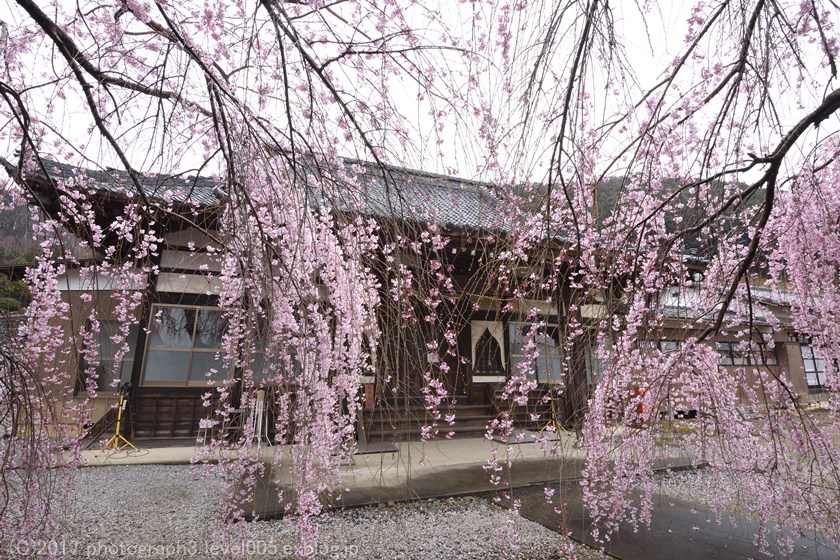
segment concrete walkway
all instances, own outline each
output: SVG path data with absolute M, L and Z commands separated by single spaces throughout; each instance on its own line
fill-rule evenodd
M 336 507 L 352 507 L 385 502 L 397 502 L 419 499 L 484 494 L 498 490 L 526 487 L 550 481 L 577 479 L 584 462 L 582 453 L 576 448 L 574 435 L 564 434 L 543 447 L 529 442 L 527 435 L 523 443 L 507 445 L 482 438 L 434 441 L 424 444 L 418 442 L 400 443 L 394 453 L 355 455 L 353 464 L 342 467 L 342 492 L 334 497 L 332 505 Z M 254 512 L 265 519 L 282 515 L 285 505 L 277 501 L 278 490 L 282 487 L 287 500 L 292 494 L 286 475 L 268 474 L 252 504 Z M 689 456 L 675 454 L 658 462 L 659 468 L 688 466 L 692 460 Z M 491 471 L 488 464 L 495 451 L 499 471 Z M 490 481 L 493 473 L 499 477 L 498 485 Z
M 579 477 L 584 458 L 576 446 L 575 435 L 563 433 L 543 446 L 532 444 L 535 433 L 523 432 L 522 443 L 506 445 L 500 442 L 479 438 L 410 442 L 374 444 L 354 455 L 351 463 L 341 467 L 341 493 L 334 496 L 334 507 L 344 507 L 436 497 L 482 494 L 501 488 L 525 487 L 549 481 L 568 480 Z M 188 464 L 200 453 L 200 447 L 194 446 L 144 448 L 139 441 L 140 451 L 103 452 L 83 451 L 83 458 L 88 466 L 159 464 Z M 270 470 L 258 486 L 251 509 L 262 518 L 276 517 L 283 513 L 285 504 L 277 501 L 278 490 L 283 489 L 287 499 L 291 494 L 291 480 L 287 468 Z M 679 467 L 689 465 L 692 458 L 685 454 L 673 453 L 657 462 L 660 467 Z M 263 446 L 260 450 L 261 458 L 270 465 L 276 448 Z M 493 473 L 487 469 L 488 461 L 495 455 L 501 469 Z M 491 483 L 491 473 L 500 477 L 498 484 Z M 219 456 L 206 458 L 217 462 Z
M 198 447 L 185 445 L 161 447 L 145 447 L 144 442 L 140 441 L 135 444 L 139 447 L 138 451 L 128 449 L 121 451 L 112 451 L 84 450 L 81 454 L 84 466 L 92 467 L 105 466 L 128 465 L 171 464 L 189 464 L 196 455 Z
M 428 442 L 371 443 L 365 448 L 360 448 L 354 458 L 353 465 L 347 465 L 347 472 L 351 477 L 368 475 L 380 477 L 385 481 L 400 477 L 405 474 L 486 462 L 494 449 L 499 450 L 499 458 L 503 456 L 504 445 L 497 441 L 491 441 L 484 438 L 439 439 Z M 180 445 L 162 445 L 158 442 L 150 442 L 141 440 L 136 443 L 140 450 L 106 451 L 86 450 L 81 453 L 86 466 L 161 464 L 188 464 L 200 453 L 201 444 L 188 445 L 186 440 Z M 510 445 L 510 458 L 517 461 L 544 457 L 544 453 L 530 443 L 531 432 L 523 432 L 523 443 Z M 564 457 L 580 458 L 581 454 L 575 447 L 575 435 L 564 434 L 549 442 Z M 270 462 L 275 453 L 276 447 L 263 445 L 260 450 L 262 458 Z M 219 457 L 211 457 L 212 461 Z

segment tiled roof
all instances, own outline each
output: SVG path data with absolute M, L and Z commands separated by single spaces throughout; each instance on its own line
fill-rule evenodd
M 219 205 L 220 201 L 213 193 L 215 186 L 213 179 L 206 177 L 186 177 L 163 174 L 151 174 L 147 173 L 137 176 L 146 196 L 152 199 L 165 200 L 180 204 L 189 204 L 201 207 L 209 207 Z M 65 182 L 79 180 L 84 180 L 87 187 L 97 192 L 114 194 L 129 198 L 139 197 L 139 193 L 127 172 L 110 168 L 100 169 L 83 169 L 50 160 L 42 160 L 51 179 L 56 182 Z M 43 181 L 49 180 L 39 165 L 28 172 L 30 178 Z M 17 167 L 1 157 L 0 162 L 11 175 Z
M 362 162 L 348 162 L 356 187 L 350 191 L 359 191 L 353 196 L 344 196 L 340 202 L 333 200 L 326 204 L 336 210 L 345 211 L 355 210 L 365 215 L 409 221 L 428 222 L 455 228 L 480 229 L 500 229 L 501 202 L 494 194 L 491 185 L 448 176 L 389 166 L 385 168 Z
M 321 192 L 312 192 L 312 203 L 316 206 L 326 205 L 336 211 L 357 211 L 365 215 L 380 218 L 394 218 L 407 221 L 431 222 L 455 228 L 482 229 L 498 228 L 501 202 L 493 195 L 491 185 L 457 178 L 389 166 L 385 168 L 364 162 L 348 161 L 348 174 L 355 177 L 355 187 L 347 190 L 341 197 L 326 196 Z M 186 177 L 163 174 L 144 174 L 139 177 L 146 196 L 150 198 L 194 205 L 200 207 L 212 207 L 220 205 L 214 180 L 207 177 Z M 54 181 L 65 181 L 85 177 L 87 186 L 95 191 L 129 197 L 140 196 L 127 172 L 108 168 L 102 170 L 82 169 L 45 159 L 45 167 Z M 29 172 L 31 177 L 47 181 L 41 168 Z M 14 165 L 0 157 L 0 162 L 11 175 L 16 169 Z M 309 182 L 317 187 L 317 179 Z

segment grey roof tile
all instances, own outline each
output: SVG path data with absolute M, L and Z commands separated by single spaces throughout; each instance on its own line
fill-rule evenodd
M 218 206 L 219 200 L 213 193 L 215 183 L 212 178 L 175 176 L 168 174 L 147 174 L 139 174 L 139 181 L 146 196 L 152 199 L 169 201 L 178 204 L 185 204 L 203 207 Z M 46 169 L 52 181 L 63 182 L 84 181 L 86 187 L 100 193 L 108 193 L 131 198 L 141 196 L 127 171 L 109 168 L 101 169 L 85 169 L 49 160 L 43 160 Z M 39 165 L 38 166 L 27 173 L 33 178 L 44 181 L 48 179 Z M 14 165 L 3 159 L 0 163 L 10 172 L 15 169 Z
M 383 168 L 369 164 L 356 162 L 362 166 L 362 171 L 356 174 L 355 184 L 361 187 L 354 208 L 364 214 L 376 217 L 435 223 L 446 227 L 475 229 L 500 229 L 501 202 L 493 193 L 492 185 L 453 177 L 394 167 Z M 346 202 L 339 205 L 332 204 L 334 209 L 348 210 Z
M 312 206 L 325 206 L 338 211 L 356 211 L 375 218 L 394 218 L 407 221 L 431 222 L 454 228 L 481 229 L 500 229 L 501 202 L 493 194 L 491 185 L 447 176 L 388 166 L 384 169 L 371 163 L 347 160 L 350 176 L 355 175 L 354 188 L 345 190 L 342 196 L 328 196 L 318 186 L 318 179 L 310 179 Z M 140 178 L 144 193 L 150 198 L 203 207 L 219 206 L 221 200 L 213 193 L 217 183 L 210 177 L 186 177 L 163 174 L 143 174 Z M 127 172 L 109 168 L 101 170 L 83 169 L 44 159 L 45 166 L 51 178 L 56 181 L 80 181 L 83 176 L 89 188 L 101 193 L 130 197 L 140 196 Z M 29 174 L 36 179 L 47 180 L 42 170 L 37 168 Z M 0 158 L 0 162 L 11 173 L 15 169 L 14 165 Z

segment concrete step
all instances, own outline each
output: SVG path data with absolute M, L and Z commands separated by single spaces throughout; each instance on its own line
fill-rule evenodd
M 493 419 L 488 417 L 483 423 L 479 422 L 471 422 L 467 424 L 459 424 L 457 421 L 451 426 L 445 422 L 438 422 L 438 434 L 435 439 L 445 439 L 450 432 L 454 433 L 454 438 L 468 438 L 483 437 L 486 432 L 487 423 Z M 421 438 L 421 425 L 416 426 L 372 431 L 367 431 L 367 438 L 369 442 L 390 441 L 396 442 L 405 441 L 419 441 Z

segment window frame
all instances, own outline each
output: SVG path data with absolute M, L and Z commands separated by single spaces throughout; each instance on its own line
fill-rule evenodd
M 196 347 L 196 341 L 198 334 L 198 316 L 201 311 L 207 311 L 225 314 L 219 306 L 205 305 L 193 305 L 162 303 L 153 303 L 151 307 L 146 340 L 143 356 L 143 364 L 140 381 L 141 386 L 150 387 L 209 387 L 212 380 L 216 383 L 230 378 L 232 370 L 231 368 L 224 369 L 223 362 L 224 347 L 208 348 Z M 161 308 L 179 309 L 195 311 L 196 315 L 192 325 L 190 340 L 191 345 L 182 347 L 154 346 L 152 342 L 158 313 Z M 173 380 L 147 379 L 150 353 L 155 352 L 168 352 L 185 353 L 189 355 L 186 367 L 186 375 L 183 379 Z M 219 379 L 208 379 L 204 376 L 200 379 L 192 379 L 191 374 L 195 354 L 211 354 L 218 357 L 214 361 L 218 362 L 218 371 Z M 222 337 L 227 329 L 226 325 Z
M 765 346 L 757 348 L 750 348 L 746 350 L 741 349 L 742 343 L 737 341 L 718 341 L 714 344 L 719 355 L 719 366 L 728 367 L 761 366 L 774 367 L 779 365 L 778 358 L 775 349 L 771 349 Z
M 803 370 L 805 374 L 805 379 L 809 389 L 820 389 L 824 388 L 826 367 L 825 362 L 823 358 L 819 357 L 817 349 L 813 347 L 810 343 L 805 342 L 801 342 L 799 346 L 803 364 Z M 817 383 L 812 383 L 809 374 L 814 374 Z M 812 369 L 808 368 L 809 361 L 812 365 Z M 806 349 L 811 356 L 806 357 Z
M 518 327 L 539 328 L 544 331 L 543 336 L 554 341 L 556 345 L 552 347 L 556 352 L 556 357 L 550 358 L 541 351 L 538 358 L 534 359 L 533 375 L 526 375 L 526 379 L 533 380 L 539 384 L 549 384 L 557 386 L 564 386 L 564 373 L 563 369 L 564 352 L 559 340 L 551 335 L 550 329 L 559 329 L 558 323 L 548 322 L 509 321 L 507 331 L 509 339 L 509 357 L 511 374 L 517 373 L 518 364 L 529 360 L 527 355 L 519 351 L 518 344 L 514 342 L 514 329 Z M 555 379 L 553 375 L 549 375 L 547 380 L 539 367 L 541 363 L 553 362 L 557 360 L 560 366 L 559 379 Z M 528 335 L 524 334 L 526 341 Z M 521 358 L 517 362 L 516 358 Z

